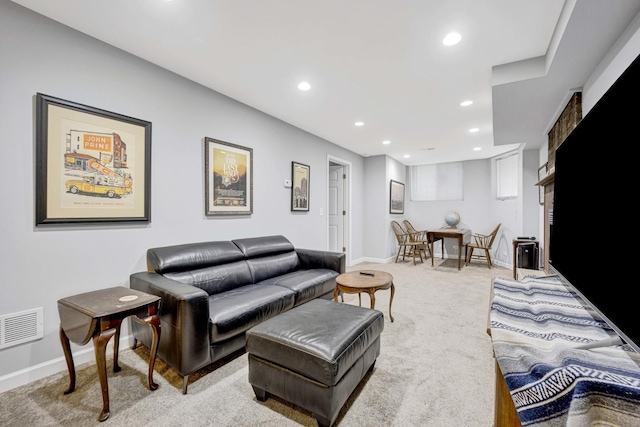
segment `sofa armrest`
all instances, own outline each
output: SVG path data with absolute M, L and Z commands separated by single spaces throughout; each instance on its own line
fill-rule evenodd
M 159 315 L 161 321 L 160 354 L 164 360 L 183 375 L 187 374 L 207 364 L 210 358 L 208 293 L 203 290 L 194 286 L 178 282 L 154 272 L 138 272 L 130 275 L 130 287 L 150 294 L 161 296 Z M 147 328 L 139 329 L 144 334 Z
M 345 253 L 318 250 L 304 249 L 296 249 L 302 269 L 324 268 L 333 270 L 340 274 L 344 273 L 346 269 L 346 257 Z

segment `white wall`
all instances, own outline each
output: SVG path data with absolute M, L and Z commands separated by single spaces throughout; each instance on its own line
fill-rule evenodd
M 360 220 L 363 225 L 363 230 L 367 230 L 363 236 L 363 245 L 366 250 L 366 258 L 360 260 L 363 261 L 383 262 L 386 258 L 386 246 L 388 230 L 388 224 L 386 221 L 388 209 L 388 203 L 386 196 L 388 190 L 384 191 L 386 179 L 386 167 L 385 156 L 373 156 L 365 159 L 364 166 L 364 177 L 363 181 L 364 195 L 363 211 Z
M 410 212 L 406 212 L 406 216 L 417 229 L 432 229 L 446 226 L 444 219 L 447 212 L 452 211 L 458 212 L 461 219 L 458 228 L 469 228 L 474 232 L 487 233 L 491 231 L 497 223 L 491 202 L 492 194 L 491 159 L 466 161 L 463 162 L 463 201 L 410 201 Z M 458 249 L 453 247 L 458 243 L 451 239 L 445 239 L 445 257 L 457 257 Z M 441 245 L 434 245 L 435 256 L 442 256 Z M 410 198 L 410 182 L 407 188 L 407 198 Z
M 586 116 L 593 107 L 609 88 L 626 69 L 640 54 L 640 14 L 638 14 L 600 63 L 587 79 L 583 86 L 582 93 L 582 116 Z M 543 144 L 538 150 L 539 166 L 548 161 L 548 144 Z M 541 207 L 538 236 L 543 236 L 544 228 L 544 220 Z M 552 124 L 558 117 L 549 119 Z M 562 111 L 564 104 L 557 108 Z
M 523 213 L 525 198 L 532 197 L 532 193 L 524 188 L 523 172 L 524 162 L 523 163 L 524 152 L 521 146 L 518 151 L 519 161 L 519 195 L 517 199 L 501 200 L 497 200 L 496 165 L 496 160 L 492 158 L 491 165 L 492 170 L 491 179 L 491 196 L 489 199 L 489 214 L 495 224 L 500 223 L 501 226 L 493 245 L 492 249 L 493 260 L 498 265 L 508 267 L 512 267 L 513 255 L 513 247 L 512 240 L 516 237 L 522 235 L 524 213 Z M 490 232 L 492 227 L 483 232 L 486 233 Z
M 461 221 L 458 227 L 470 229 L 474 232 L 488 234 L 497 224 L 501 224 L 492 251 L 493 261 L 498 265 L 511 268 L 513 259 L 513 238 L 524 235 L 536 235 L 539 219 L 538 190 L 534 185 L 537 179 L 537 151 L 527 151 L 519 150 L 521 169 L 520 197 L 512 200 L 496 200 L 495 159 L 476 160 L 463 162 L 464 201 L 411 201 L 406 216 L 417 229 L 431 229 L 446 226 L 444 219 L 447 212 L 454 211 L 460 213 Z M 454 246 L 456 242 L 450 239 L 445 239 L 445 257 L 457 257 L 457 250 Z M 436 256 L 441 256 L 441 245 L 434 245 Z M 407 191 L 407 198 L 410 194 L 410 182 Z
M 582 102 L 582 107 L 583 117 L 587 114 L 595 104 L 616 80 L 636 58 L 640 53 L 640 14 L 638 14 L 591 75 L 587 79 L 583 87 Z
M 410 208 L 408 185 L 409 178 L 408 173 L 408 167 L 392 158 L 385 156 L 385 160 L 386 180 L 384 184 L 385 191 L 386 217 L 385 215 L 386 237 L 385 255 L 386 260 L 395 260 L 398 248 L 396 235 L 391 228 L 391 221 L 398 221 L 404 228 L 403 221 L 407 212 Z M 389 188 L 392 180 L 405 184 L 405 192 L 404 196 L 405 204 L 403 214 L 390 214 L 390 197 L 391 188 Z
M 541 206 L 539 202 L 539 188 L 535 184 L 539 181 L 538 176 L 538 152 L 535 150 L 526 150 L 522 152 L 523 188 L 523 224 L 521 236 L 533 236 L 539 239 L 543 238 L 539 231 L 539 218 L 542 213 Z

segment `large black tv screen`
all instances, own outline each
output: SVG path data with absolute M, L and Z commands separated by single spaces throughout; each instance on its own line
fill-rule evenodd
M 640 298 L 637 290 L 640 252 L 637 246 L 639 227 L 634 215 L 639 192 L 640 159 L 634 153 L 640 141 L 640 55 L 633 62 L 586 115 L 556 151 L 554 186 L 553 220 L 549 244 L 549 261 L 553 269 L 582 296 L 627 343 L 640 353 Z

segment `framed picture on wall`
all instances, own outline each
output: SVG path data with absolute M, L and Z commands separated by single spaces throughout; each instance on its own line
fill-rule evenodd
M 293 161 L 292 164 L 292 179 L 291 202 L 291 211 L 309 211 L 310 191 L 310 166 Z
M 36 226 L 51 224 L 128 222 L 150 222 L 151 144 L 151 122 L 146 121 L 43 94 L 36 93 Z
M 542 179 L 547 176 L 547 169 L 548 163 L 544 163 L 538 170 L 538 182 Z M 540 185 L 539 188 L 539 203 L 540 205 L 544 205 L 544 194 L 545 190 L 544 186 Z
M 250 215 L 253 211 L 253 149 L 211 138 L 205 136 L 205 215 Z
M 405 185 L 397 181 L 391 180 L 390 183 L 390 214 L 404 214 L 404 193 Z

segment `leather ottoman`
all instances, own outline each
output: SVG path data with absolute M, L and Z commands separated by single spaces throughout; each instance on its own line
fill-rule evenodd
M 380 311 L 322 299 L 316 299 L 271 318 L 248 330 L 246 334 L 246 347 L 249 363 L 249 381 L 259 401 L 264 401 L 272 394 L 311 412 L 315 415 L 318 425 L 322 427 L 333 425 L 343 405 L 368 371 L 372 370 L 380 351 L 380 335 L 384 327 L 384 317 Z

